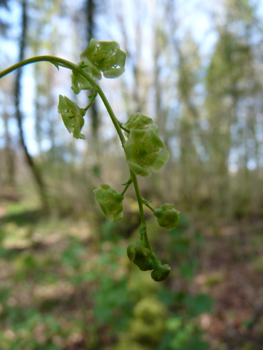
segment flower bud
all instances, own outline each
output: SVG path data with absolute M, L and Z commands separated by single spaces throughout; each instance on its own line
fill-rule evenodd
M 137 243 L 136 245 L 129 245 L 127 249 L 127 254 L 130 260 L 131 261 L 140 268 L 140 270 L 144 271 L 153 269 L 153 261 L 150 250 L 142 245 L 141 245 Z
M 179 222 L 179 216 L 180 212 L 175 209 L 174 208 L 174 204 L 170 204 L 166 203 L 159 208 L 154 211 L 154 214 L 157 218 L 158 222 L 160 226 L 166 228 L 164 229 L 170 230 L 176 227 L 178 227 L 177 226 Z
M 164 280 L 169 276 L 171 269 L 169 265 L 168 264 L 164 264 L 157 267 L 152 271 L 151 276 L 153 280 L 159 282 Z

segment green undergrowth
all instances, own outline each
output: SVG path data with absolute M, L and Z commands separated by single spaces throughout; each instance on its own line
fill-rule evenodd
M 157 283 L 152 280 L 149 273 L 141 274 L 135 265 L 129 263 L 126 254 L 126 247 L 138 233 L 138 228 L 128 237 L 123 238 L 123 224 L 102 222 L 91 228 L 86 220 L 73 221 L 69 218 L 60 221 L 55 217 L 48 217 L 22 203 L 7 205 L 5 215 L 0 218 L 1 247 L 0 252 L 0 350 L 47 350 L 107 349 L 112 350 L 127 349 L 146 350 L 150 349 L 165 350 L 209 349 L 209 344 L 203 340 L 199 319 L 200 315 L 212 311 L 213 301 L 208 295 L 191 291 L 190 284 L 198 268 L 199 250 L 203 243 L 203 239 L 200 233 L 195 231 L 187 218 L 182 216 L 178 228 L 169 231 L 163 242 L 157 242 L 160 229 L 153 217 L 147 221 L 153 245 L 162 259 L 172 261 L 173 270 L 168 280 L 164 283 Z

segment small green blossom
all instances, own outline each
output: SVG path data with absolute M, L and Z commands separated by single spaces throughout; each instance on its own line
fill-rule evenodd
M 98 80 L 102 78 L 101 71 L 105 78 L 116 78 L 120 76 L 125 70 L 126 55 L 120 48 L 118 43 L 114 41 L 97 41 L 96 39 L 92 39 L 87 47 L 80 56 L 81 60 L 78 65 L 85 73 Z M 75 94 L 78 94 L 82 90 L 91 89 L 92 85 L 81 75 L 75 71 L 73 71 L 71 77 L 72 83 L 71 87 Z
M 159 208 L 154 211 L 154 214 L 157 218 L 158 222 L 160 226 L 166 228 L 164 229 L 170 230 L 176 227 L 178 227 L 177 226 L 179 222 L 179 216 L 180 212 L 174 208 L 174 204 L 170 204 L 166 203 Z
M 171 269 L 171 268 L 168 264 L 164 264 L 157 267 L 151 272 L 151 276 L 154 281 L 160 282 L 164 280 L 169 276 Z
M 140 268 L 140 270 L 144 271 L 153 269 L 153 262 L 151 258 L 151 253 L 149 249 L 137 243 L 136 245 L 130 244 L 127 248 L 127 254 L 130 260 L 131 261 Z
M 169 158 L 169 155 L 164 144 L 158 135 L 158 129 L 157 125 L 153 123 L 152 119 L 141 114 L 138 113 L 131 116 L 125 125 L 130 131 L 128 138 L 124 145 L 127 161 L 131 170 L 135 172 L 138 175 L 148 177 L 150 173 L 149 169 L 155 172 L 160 171 Z
M 133 113 L 125 124 L 125 127 L 130 130 L 131 129 L 145 129 L 149 127 L 149 125 L 153 125 L 153 120 L 150 118 L 140 113 L 135 113 L 134 115 Z M 156 127 L 156 132 L 158 132 L 158 128 L 156 124 L 154 124 Z
M 118 43 L 114 41 L 97 41 L 96 39 L 92 39 L 87 47 L 81 55 L 81 59 L 88 63 L 88 64 L 92 69 L 92 66 L 96 68 L 98 72 L 102 72 L 105 78 L 117 78 L 125 71 L 124 67 L 125 65 L 126 55 L 120 48 Z
M 102 210 L 105 215 L 111 222 L 115 222 L 119 220 L 123 217 L 123 209 L 122 202 L 124 198 L 124 197 L 115 190 L 108 185 L 106 184 L 101 184 L 99 189 L 95 189 L 93 192 L 95 193 L 95 199 L 96 201 L 100 206 Z
M 85 109 L 79 108 L 78 105 L 65 96 L 59 95 L 59 97 L 58 112 L 61 114 L 63 122 L 67 129 L 69 133 L 73 132 L 73 137 L 77 139 L 79 138 L 81 139 L 85 139 L 84 135 L 80 133 L 82 128 L 84 124 L 84 120 L 83 116 L 86 114 Z
M 154 281 L 161 281 L 165 280 L 168 276 L 171 270 L 170 266 L 166 264 L 162 265 L 160 261 L 152 251 L 146 247 L 144 240 L 140 240 L 135 244 L 130 244 L 127 248 L 127 254 L 129 259 L 143 271 L 149 270 L 153 270 L 151 276 Z

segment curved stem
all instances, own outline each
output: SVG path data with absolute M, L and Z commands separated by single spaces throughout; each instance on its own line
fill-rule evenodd
M 119 124 L 121 128 L 122 129 L 129 134 L 130 132 L 130 130 L 123 126 L 123 125 L 120 121 Z
M 61 58 L 53 56 L 37 56 L 22 61 L 0 72 L 0 78 L 1 78 L 17 69 L 29 64 L 44 61 L 49 62 L 55 65 L 56 67 L 61 66 L 75 71 L 86 79 L 99 94 L 111 118 L 120 139 L 123 147 L 125 140 L 120 127 L 119 122 L 114 113 L 105 95 L 100 87 L 93 79 L 93 78 L 83 71 L 80 67 L 76 65 L 71 62 Z
M 60 65 L 61 66 L 72 70 L 76 72 L 82 76 L 91 84 L 95 91 L 97 91 L 101 98 L 107 110 L 117 132 L 122 145 L 124 147 L 125 140 L 124 136 L 121 130 L 120 122 L 116 117 L 104 93 L 100 87 L 92 77 L 83 71 L 80 67 L 76 65 L 71 62 L 61 58 L 52 56 L 36 56 L 19 62 L 12 66 L 0 72 L 0 78 L 1 78 L 17 69 L 29 64 L 44 61 L 54 64 L 58 69 Z M 140 193 L 137 178 L 134 172 L 130 170 L 130 174 L 133 182 L 135 191 L 137 198 L 139 209 L 141 221 L 141 226 L 143 229 L 143 239 L 148 248 L 151 250 L 149 242 L 147 235 L 145 217 L 143 209 L 143 199 Z
M 92 97 L 90 103 L 83 109 L 86 111 L 90 108 L 94 101 L 97 95 L 97 92 L 96 94 L 94 93 Z

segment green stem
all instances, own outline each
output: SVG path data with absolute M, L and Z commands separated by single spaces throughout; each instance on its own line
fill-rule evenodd
M 122 184 L 126 186 L 125 187 L 121 194 L 121 195 L 125 196 L 124 195 L 129 187 L 133 181 L 132 182 L 131 176 L 128 181 L 127 180 L 126 184 Z
M 139 210 L 141 222 L 141 228 L 143 228 L 143 233 L 141 238 L 145 243 L 147 247 L 151 252 L 151 249 L 148 238 L 147 233 L 145 217 L 143 209 L 143 199 L 140 192 L 136 175 L 135 174 L 132 170 L 130 170 L 130 174 L 133 182 L 136 195 L 139 207 Z
M 148 202 L 148 201 L 143 198 L 142 197 L 143 203 L 143 204 L 147 206 L 154 214 L 155 210 L 155 209 L 150 206 Z
M 105 95 L 100 87 L 93 79 L 93 78 L 83 71 L 80 67 L 76 65 L 71 62 L 61 58 L 52 56 L 37 56 L 22 61 L 17 63 L 6 69 L 0 72 L 0 78 L 1 78 L 17 69 L 29 64 L 44 61 L 49 62 L 55 65 L 56 67 L 61 66 L 72 70 L 76 72 L 85 78 L 99 94 L 108 112 L 116 130 L 123 147 L 125 140 L 124 135 L 123 135 L 120 127 L 119 122 L 114 113 Z
M 130 133 L 130 130 L 124 127 L 122 123 L 120 121 L 119 124 L 122 130 L 123 129 L 125 132 Z
M 89 104 L 84 108 L 86 112 L 88 110 L 93 103 L 97 95 L 98 94 L 93 94 L 93 96 Z
M 53 63 L 57 68 L 60 66 L 70 69 L 76 72 L 85 78 L 99 94 L 107 110 L 117 132 L 122 145 L 124 147 L 125 140 L 124 136 L 121 130 L 120 122 L 116 117 L 104 93 L 100 87 L 92 77 L 83 71 L 80 67 L 76 65 L 71 62 L 61 58 L 52 56 L 37 56 L 22 61 L 17 63 L 6 69 L 0 72 L 0 78 L 1 78 L 17 69 L 29 64 L 43 61 Z M 144 233 L 142 238 L 146 244 L 149 249 L 151 250 L 147 235 L 146 227 L 146 223 L 143 208 L 143 200 L 139 188 L 137 178 L 134 172 L 130 170 L 130 174 L 133 182 L 136 195 L 139 207 L 140 216 L 141 220 L 141 227 L 144 228 Z

